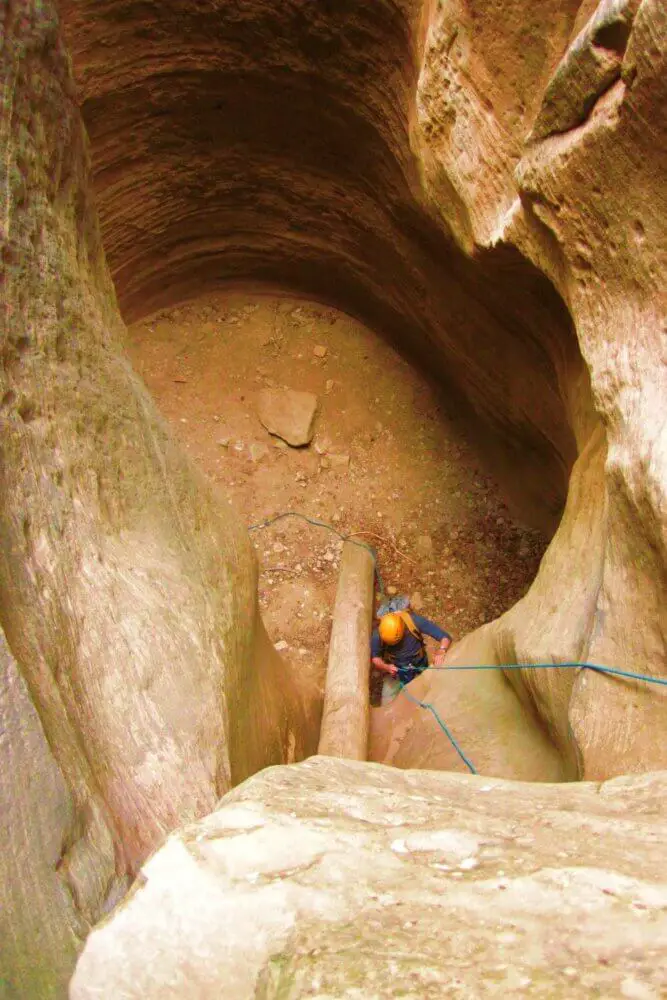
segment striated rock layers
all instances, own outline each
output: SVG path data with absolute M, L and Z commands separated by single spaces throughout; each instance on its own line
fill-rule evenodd
M 107 257 L 124 314 L 131 316 L 230 280 L 295 288 L 359 314 L 427 367 L 526 517 L 557 532 L 532 591 L 517 608 L 467 641 L 459 653 L 468 663 L 585 660 L 659 674 L 665 672 L 666 521 L 665 368 L 665 36 L 667 15 L 660 0 L 553 0 L 494 5 L 476 0 L 424 3 L 420 0 L 201 3 L 63 2 L 61 8 L 93 156 L 93 177 Z M 478 696 L 503 717 L 524 720 L 494 734 L 506 762 L 487 752 L 484 766 L 504 775 L 530 732 L 544 777 L 600 776 L 666 765 L 667 749 L 647 735 L 665 724 L 665 701 L 658 690 L 572 671 L 491 677 L 430 676 L 430 697 L 443 708 L 458 700 L 462 738 L 485 726 L 474 703 Z M 409 767 L 415 760 L 408 751 L 385 757 L 389 720 L 376 719 L 373 755 Z M 403 706 L 409 726 L 423 727 L 421 710 Z
M 294 767 L 270 769 L 228 795 L 214 814 L 174 835 L 143 869 L 141 884 L 106 925 L 90 935 L 71 984 L 70 1000 L 185 1000 L 324 997 L 390 998 L 491 997 L 660 997 L 667 988 L 667 885 L 664 870 L 667 774 L 615 779 L 602 785 L 534 785 L 392 769 L 319 757 Z
M 2 942 L 3 990 L 21 996 L 27 968 L 37 969 L 30 996 L 60 996 L 69 955 L 167 831 L 212 809 L 220 794 L 261 766 L 305 755 L 315 743 L 294 680 L 270 647 L 257 613 L 254 563 L 246 534 L 178 451 L 122 352 L 123 316 L 132 317 L 231 280 L 295 289 L 356 313 L 428 368 L 524 515 L 556 532 L 534 585 L 519 606 L 463 641 L 453 655 L 468 663 L 586 659 L 664 676 L 666 567 L 665 180 L 667 10 L 661 0 L 517 0 L 513 3 L 404 0 L 174 0 L 15 0 L 2 6 L 0 434 L 0 619 L 8 739 L 0 742 L 3 802 L 17 802 L 3 822 L 2 881 L 18 915 Z M 454 705 L 457 737 L 477 733 L 478 764 L 486 773 L 539 778 L 600 777 L 667 766 L 666 703 L 659 689 L 591 674 L 432 674 L 417 682 L 444 714 Z M 406 767 L 419 763 L 460 766 L 445 749 L 423 759 L 429 732 L 420 709 L 402 704 L 375 718 L 372 754 Z M 25 902 L 35 894 L 44 902 L 41 937 Z M 29 868 L 33 889 L 12 886 Z M 92 179 L 88 169 L 84 125 L 90 138 Z

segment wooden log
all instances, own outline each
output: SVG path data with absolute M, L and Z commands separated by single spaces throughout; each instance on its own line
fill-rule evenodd
M 370 649 L 374 580 L 374 560 L 368 549 L 352 542 L 346 542 L 343 549 L 330 642 L 323 713 L 318 754 L 360 760 L 367 760 L 369 722 L 369 687 Z

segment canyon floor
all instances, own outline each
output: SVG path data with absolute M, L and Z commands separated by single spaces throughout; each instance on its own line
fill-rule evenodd
M 413 606 L 459 637 L 502 613 L 524 594 L 535 574 L 548 539 L 514 519 L 494 482 L 481 470 L 455 419 L 428 381 L 379 336 L 338 310 L 298 300 L 238 292 L 212 295 L 153 315 L 129 328 L 128 350 L 134 365 L 187 453 L 250 527 L 289 510 L 330 523 L 340 535 L 351 535 L 375 547 L 384 588 L 411 595 Z M 342 541 L 332 532 L 291 517 L 252 534 L 260 565 L 260 605 L 270 636 L 293 666 L 322 682 Z M 257 393 L 267 387 L 308 390 L 320 399 L 314 438 L 307 448 L 291 448 L 265 431 L 257 416 Z

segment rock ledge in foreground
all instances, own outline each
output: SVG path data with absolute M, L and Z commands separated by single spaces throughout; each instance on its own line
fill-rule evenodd
M 362 998 L 519 997 L 659 997 L 667 987 L 667 880 L 664 869 L 667 834 L 667 773 L 620 778 L 601 784 L 533 784 L 425 771 L 401 771 L 380 765 L 315 757 L 301 764 L 267 769 L 226 795 L 218 811 L 173 835 L 143 868 L 144 881 L 88 939 L 71 984 L 70 1000 L 225 1000 Z

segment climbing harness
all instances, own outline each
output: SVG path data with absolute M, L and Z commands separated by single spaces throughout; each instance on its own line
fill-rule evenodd
M 667 687 L 667 679 L 585 662 L 573 661 L 562 663 L 515 664 L 491 665 L 470 665 L 430 666 L 424 670 L 445 671 L 529 670 L 546 669 L 588 669 L 596 672 L 655 684 Z M 459 756 L 471 773 L 478 774 L 477 770 L 465 754 L 453 735 L 440 716 L 432 703 L 419 700 L 410 694 L 406 689 L 406 685 L 401 682 L 396 696 L 402 693 L 410 701 L 422 708 L 431 712 L 442 730 Z

